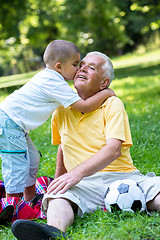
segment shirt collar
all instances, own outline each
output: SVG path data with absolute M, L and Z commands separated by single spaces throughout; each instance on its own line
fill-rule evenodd
M 101 108 L 108 105 L 107 104 L 108 99 L 106 99 L 103 103 L 104 104 L 100 104 L 102 105 L 100 106 L 96 109 L 92 112 L 96 111 L 96 110 Z M 73 108 L 74 107 L 69 106 L 68 108 L 73 109 L 78 112 L 78 111 Z M 85 113 L 88 114 L 90 113 Z

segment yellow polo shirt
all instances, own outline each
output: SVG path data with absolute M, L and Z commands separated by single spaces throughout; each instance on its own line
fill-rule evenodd
M 128 118 L 123 104 L 119 98 L 115 97 L 110 97 L 96 110 L 90 113 L 85 113 L 83 114 L 70 107 L 65 108 L 61 106 L 57 108 L 53 115 L 52 120 L 52 144 L 54 145 L 61 144 L 63 152 L 64 158 L 64 163 L 67 171 L 70 171 L 78 165 L 87 160 L 99 151 L 102 147 L 106 145 L 106 140 L 113 138 L 118 139 L 122 141 L 121 156 L 101 171 L 127 172 L 131 172 L 137 169 L 133 165 L 133 163 L 130 154 L 130 146 L 132 146 L 132 142 Z

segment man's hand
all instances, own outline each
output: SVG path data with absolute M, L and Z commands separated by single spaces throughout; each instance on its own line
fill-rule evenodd
M 70 187 L 74 186 L 82 180 L 80 179 L 82 179 L 78 173 L 77 174 L 76 168 L 70 172 L 66 173 L 55 179 L 51 182 L 47 189 L 47 192 L 48 194 L 52 192 L 54 194 L 58 193 L 60 190 L 60 193 L 63 193 L 67 191 Z

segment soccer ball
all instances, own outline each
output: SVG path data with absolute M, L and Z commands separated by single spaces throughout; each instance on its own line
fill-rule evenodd
M 114 182 L 108 187 L 105 199 L 105 203 L 106 209 L 110 212 L 114 212 L 120 210 L 132 212 L 140 212 L 145 211 L 146 207 L 145 195 L 144 194 L 143 189 L 141 189 L 139 185 L 135 181 L 128 179 L 122 179 Z

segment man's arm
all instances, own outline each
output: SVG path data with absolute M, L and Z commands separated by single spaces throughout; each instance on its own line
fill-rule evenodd
M 93 156 L 85 162 L 84 162 L 75 168 L 71 171 L 67 173 L 66 173 L 52 181 L 48 188 L 47 193 L 53 192 L 51 193 L 55 194 L 60 191 L 63 193 L 73 186 L 80 182 L 83 177 L 86 177 L 91 175 L 103 169 L 110 164 L 121 155 L 121 141 L 117 139 L 108 139 L 105 146 Z
M 82 99 L 72 104 L 71 107 L 75 108 L 76 110 L 80 112 L 87 113 L 91 112 L 95 110 L 108 98 L 112 96 L 116 96 L 113 90 L 111 89 L 105 89 L 97 93 L 89 98 L 88 98 L 85 100 Z
M 61 143 L 58 148 L 57 155 L 57 161 L 56 165 L 55 178 L 57 178 L 67 172 L 67 171 L 64 165 L 63 157 L 63 153 L 61 147 Z

